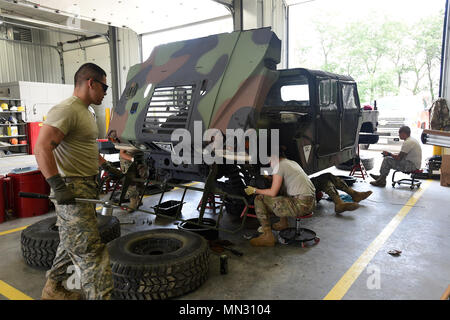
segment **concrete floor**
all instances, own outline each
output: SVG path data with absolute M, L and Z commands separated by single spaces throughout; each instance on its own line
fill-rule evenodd
M 304 220 L 304 227 L 314 230 L 321 239 L 317 245 L 305 248 L 277 243 L 274 248 L 253 248 L 243 236 L 255 233 L 258 226 L 256 219 L 248 218 L 242 231 L 232 234 L 220 231 L 220 238 L 230 240 L 235 248 L 245 253 L 241 258 L 228 252 L 224 252 L 228 255 L 229 274 L 220 275 L 219 254 L 211 253 L 209 278 L 201 287 L 179 299 L 209 300 L 224 299 L 266 299 L 270 300 L 287 299 L 323 299 L 360 256 L 365 256 L 366 250 L 402 209 L 414 193 L 406 186 L 393 188 L 389 184 L 384 190 L 373 186 L 359 178 L 353 187 L 360 191 L 373 190 L 373 195 L 362 203 L 358 210 L 335 215 L 333 203 L 325 200 L 320 201 L 313 218 Z M 341 298 L 346 299 L 392 300 L 399 299 L 439 299 L 450 283 L 450 215 L 447 207 L 450 203 L 449 189 L 440 186 L 439 181 L 430 181 L 429 186 L 422 185 L 423 194 L 410 210 L 398 226 L 368 261 L 366 266 Z M 11 220 L 0 225 L 0 279 L 33 299 L 39 299 L 45 280 L 45 271 L 31 268 L 24 263 L 20 250 L 20 231 L 1 235 L 5 231 L 28 225 L 55 214 L 51 213 L 38 217 Z M 123 222 L 135 219 L 136 225 L 122 225 L 122 235 L 132 232 L 156 228 L 177 228 L 172 221 L 139 212 L 127 214 L 120 210 L 113 213 Z M 187 202 L 183 208 L 183 217 L 195 216 L 197 203 L 201 195 L 197 192 L 187 192 Z M 377 173 L 381 159 L 380 150 L 388 148 L 384 146 L 373 146 L 363 154 L 376 157 L 376 166 L 371 172 Z M 242 223 L 239 218 L 224 214 L 223 227 L 235 229 Z M 159 199 L 159 194 L 144 198 L 144 208 L 154 205 Z M 166 194 L 165 200 L 180 198 L 183 191 L 179 189 Z M 401 256 L 395 258 L 386 252 L 392 249 L 402 250 Z M 331 167 L 328 171 L 338 174 L 349 174 Z M 148 219 L 152 221 L 151 225 L 141 223 Z M 0 300 L 6 298 L 0 294 Z M 289 222 L 294 225 L 293 219 Z

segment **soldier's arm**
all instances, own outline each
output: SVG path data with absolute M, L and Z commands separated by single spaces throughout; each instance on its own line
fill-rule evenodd
M 392 157 L 396 160 L 401 160 L 405 158 L 407 154 L 403 152 L 400 152 L 400 153 L 396 155 L 392 155 Z
M 273 174 L 272 184 L 270 189 L 255 189 L 255 193 L 274 197 L 277 196 L 281 187 L 283 179 L 282 176 L 275 174 L 274 176 Z
M 64 133 L 60 130 L 58 128 L 47 125 L 44 124 L 41 129 L 39 133 L 38 138 L 35 145 L 35 157 L 38 165 L 42 173 L 46 179 L 55 175 L 58 174 L 58 171 L 55 159 L 53 154 L 53 150 L 60 144 L 64 137 Z

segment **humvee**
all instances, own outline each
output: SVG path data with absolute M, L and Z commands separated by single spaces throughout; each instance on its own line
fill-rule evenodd
M 184 129 L 194 135 L 194 122 L 201 123 L 201 132 L 214 127 L 225 134 L 226 129 L 279 129 L 279 144 L 284 146 L 287 157 L 299 163 L 308 175 L 352 159 L 355 155 L 361 123 L 361 111 L 357 85 L 352 77 L 304 68 L 277 70 L 276 66 L 280 62 L 281 42 L 269 27 L 251 30 L 238 31 L 156 46 L 146 61 L 131 68 L 128 74 L 126 87 L 118 103 L 113 109 L 108 136 L 115 144 L 116 149 L 133 149 L 142 151 L 144 160 L 149 167 L 151 180 L 166 181 L 173 179 L 193 181 L 214 181 L 220 189 L 244 196 L 243 190 L 246 185 L 261 183 L 259 171 L 260 164 L 236 163 L 219 164 L 212 170 L 212 165 L 189 163 L 176 164 L 172 159 L 174 144 L 170 135 L 177 129 Z

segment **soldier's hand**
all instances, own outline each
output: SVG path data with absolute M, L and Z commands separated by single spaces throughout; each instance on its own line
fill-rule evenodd
M 246 190 L 244 190 L 247 195 L 252 195 L 256 193 L 256 188 L 252 187 L 253 186 L 249 186 L 244 189 Z
M 75 197 L 73 193 L 67 187 L 60 174 L 51 177 L 47 179 L 46 179 L 50 186 L 54 192 L 54 196 L 56 200 L 58 205 L 62 205 L 75 204 Z
M 106 161 L 101 165 L 101 169 L 107 172 L 108 174 L 111 178 L 116 180 L 122 178 L 123 176 L 123 172 L 113 166 L 110 161 Z

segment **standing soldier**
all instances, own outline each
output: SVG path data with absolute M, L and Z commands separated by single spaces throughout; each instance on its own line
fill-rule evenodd
M 81 66 L 74 76 L 75 87 L 73 95 L 52 108 L 49 112 L 36 142 L 35 156 L 41 171 L 52 189 L 59 232 L 60 241 L 52 268 L 46 273 L 47 281 L 42 292 L 42 299 L 82 299 L 80 294 L 66 290 L 62 284 L 69 277 L 68 268 L 73 264 L 81 273 L 81 285 L 86 299 L 110 299 L 113 286 L 109 257 L 107 249 L 100 239 L 94 204 L 75 203 L 75 198 L 98 199 L 98 187 L 96 179 L 99 165 L 112 176 L 120 176 L 121 172 L 100 156 L 97 145 L 98 129 L 93 116 L 88 108 L 91 104 L 100 105 L 108 89 L 105 71 L 95 64 L 88 63 Z

